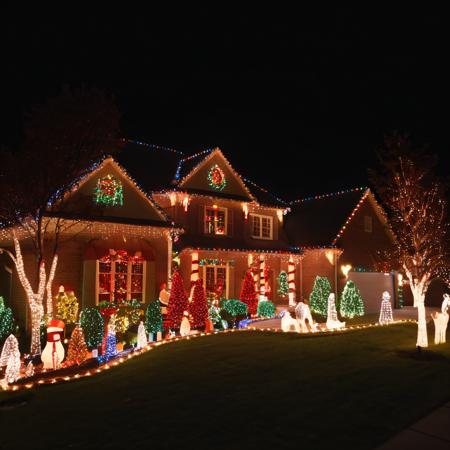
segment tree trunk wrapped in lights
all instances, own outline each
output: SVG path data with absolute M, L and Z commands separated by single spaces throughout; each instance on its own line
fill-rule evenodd
M 418 333 L 416 346 L 421 347 L 428 347 L 425 302 L 425 297 L 430 281 L 437 276 L 441 276 L 449 283 L 448 271 L 446 263 L 448 259 L 445 251 L 448 232 L 448 224 L 446 220 L 446 200 L 443 183 L 434 175 L 435 157 L 426 154 L 424 149 L 413 148 L 408 138 L 399 134 L 387 138 L 379 153 L 382 171 L 373 174 L 373 179 L 388 215 L 388 224 L 395 237 L 395 250 L 389 255 L 394 263 L 403 268 L 409 283 L 414 299 L 414 306 L 418 311 Z

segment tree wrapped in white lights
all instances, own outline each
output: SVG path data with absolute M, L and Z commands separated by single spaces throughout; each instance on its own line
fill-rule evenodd
M 77 181 L 87 174 L 106 152 L 113 153 L 118 132 L 119 114 L 112 100 L 100 91 L 92 90 L 65 91 L 61 95 L 49 100 L 42 106 L 33 110 L 25 125 L 21 147 L 10 152 L 0 153 L 0 165 L 2 172 L 0 179 L 0 240 L 3 247 L 0 251 L 8 254 L 15 265 L 31 314 L 31 355 L 41 353 L 39 326 L 44 312 L 53 318 L 52 286 L 58 262 L 58 249 L 63 239 L 73 234 L 70 230 L 80 221 L 64 219 L 67 195 Z M 35 253 L 25 268 L 21 244 L 25 239 Z M 80 204 L 80 208 L 85 209 L 92 206 Z
M 428 347 L 425 302 L 425 297 L 430 281 L 445 270 L 445 257 L 444 250 L 448 227 L 445 217 L 446 203 L 443 185 L 434 173 L 435 158 L 427 155 L 423 149 L 412 148 L 408 138 L 399 134 L 386 138 L 384 145 L 379 152 L 381 171 L 373 174 L 373 178 L 389 219 L 388 223 L 395 237 L 394 261 L 403 268 L 409 282 L 414 299 L 414 305 L 418 310 L 418 328 L 417 347 Z

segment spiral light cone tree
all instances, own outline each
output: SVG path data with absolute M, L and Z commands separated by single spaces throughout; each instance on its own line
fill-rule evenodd
M 398 266 L 403 269 L 409 282 L 414 299 L 414 305 L 418 310 L 418 328 L 417 347 L 428 347 L 425 305 L 425 297 L 429 284 L 433 278 L 446 272 L 445 263 L 447 259 L 444 253 L 448 227 L 445 217 L 446 211 L 446 201 L 443 185 L 434 173 L 433 169 L 436 161 L 422 149 L 412 148 L 409 138 L 399 135 L 394 135 L 385 139 L 384 145 L 378 153 L 381 164 L 381 171 L 373 173 L 372 177 L 389 219 L 388 224 L 395 238 L 395 249 L 392 255 Z

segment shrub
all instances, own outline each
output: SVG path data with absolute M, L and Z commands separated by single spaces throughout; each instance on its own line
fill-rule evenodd
M 238 300 L 231 299 L 229 300 L 222 300 L 220 303 L 221 310 L 220 314 L 222 319 L 226 320 L 228 323 L 232 323 L 234 327 L 238 321 L 246 317 L 248 309 L 246 304 Z
M 14 332 L 15 327 L 15 323 L 12 311 L 12 309 L 4 306 L 3 298 L 0 296 L 0 344 L 11 334 Z
M 258 309 L 257 314 L 259 317 L 270 318 L 274 317 L 275 315 L 275 306 L 273 302 L 266 300 L 268 301 L 260 301 L 258 305 Z

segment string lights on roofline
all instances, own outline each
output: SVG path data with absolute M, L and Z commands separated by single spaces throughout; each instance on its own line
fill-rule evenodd
M 122 138 L 121 141 L 125 143 L 135 144 L 141 146 L 146 147 L 153 150 L 160 150 L 167 151 L 178 154 L 179 155 L 184 156 L 184 152 L 168 147 L 158 145 L 154 144 L 150 144 L 139 140 L 137 140 Z
M 350 193 L 358 192 L 362 192 L 367 190 L 369 189 L 365 186 L 360 186 L 362 187 L 359 187 L 343 190 L 338 191 L 330 193 L 317 195 L 303 198 L 295 200 L 288 202 L 292 205 L 301 203 L 314 200 L 318 200 L 342 195 Z

